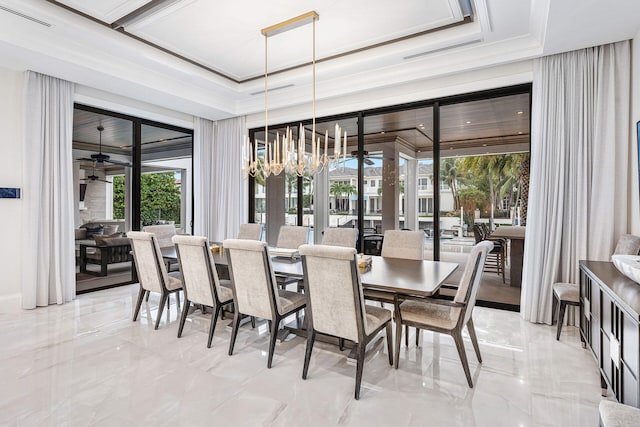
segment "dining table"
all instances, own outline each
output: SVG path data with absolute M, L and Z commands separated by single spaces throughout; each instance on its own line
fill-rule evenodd
M 371 256 L 371 266 L 360 270 L 360 277 L 363 288 L 393 293 L 401 296 L 430 297 L 437 293 L 444 282 L 459 268 L 457 263 L 427 260 L 415 260 L 377 256 Z M 274 273 L 300 278 L 304 278 L 302 263 L 299 257 L 293 257 L 271 256 L 271 262 Z M 217 267 L 224 267 L 228 265 L 227 257 L 224 251 L 212 252 L 214 261 Z M 177 253 L 175 247 L 166 247 L 160 249 L 165 260 L 177 260 Z

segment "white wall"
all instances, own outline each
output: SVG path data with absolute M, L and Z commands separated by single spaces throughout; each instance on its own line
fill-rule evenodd
M 640 30 L 632 41 L 632 67 L 631 90 L 631 113 L 630 134 L 633 148 L 630 153 L 630 165 L 629 169 L 631 174 L 630 178 L 631 184 L 629 197 L 632 202 L 630 207 L 628 231 L 633 234 L 640 235 L 640 204 L 638 200 L 639 196 L 638 171 L 637 135 L 636 124 L 640 119 Z
M 23 73 L 0 68 L 0 127 L 2 134 L 0 141 L 0 187 L 21 187 L 23 192 L 27 190 L 22 187 L 23 129 L 22 124 L 23 102 Z M 0 247 L 0 313 L 18 310 L 21 305 L 21 257 L 23 238 L 22 226 L 23 208 L 23 199 L 0 199 L 0 234 L 4 243 Z

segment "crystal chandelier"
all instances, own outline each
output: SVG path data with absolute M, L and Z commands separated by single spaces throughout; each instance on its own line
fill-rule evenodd
M 329 131 L 325 132 L 323 145 L 320 136 L 316 137 L 315 85 L 316 77 L 315 24 L 319 17 L 315 10 L 307 13 L 261 30 L 262 34 L 265 38 L 265 137 L 263 156 L 259 157 L 258 140 L 252 142 L 246 137 L 243 146 L 243 172 L 249 176 L 261 175 L 267 178 L 272 175 L 278 175 L 284 171 L 294 173 L 301 177 L 305 175 L 313 175 L 329 167 L 332 162 L 338 163 L 341 155 L 346 161 L 347 145 L 347 132 L 342 130 L 338 124 L 335 125 L 333 152 L 329 148 Z M 309 23 L 313 23 L 312 74 L 312 109 L 311 150 L 307 153 L 305 131 L 304 125 L 299 124 L 298 137 L 297 141 L 293 137 L 293 131 L 288 127 L 282 136 L 278 131 L 274 140 L 269 142 L 268 123 L 268 38 L 275 35 Z

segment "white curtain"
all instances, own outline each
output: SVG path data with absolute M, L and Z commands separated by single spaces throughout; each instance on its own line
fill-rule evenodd
M 194 235 L 205 236 L 211 239 L 211 235 L 210 231 L 214 228 L 211 225 L 212 194 L 213 182 L 213 151 L 214 123 L 209 120 L 196 117 L 194 123 L 194 228 Z
M 74 87 L 72 83 L 27 70 L 25 84 L 25 104 L 24 179 L 24 232 L 22 306 L 28 309 L 51 304 L 62 304 L 75 298 L 75 266 L 72 146 L 73 120 L 73 99 Z
M 222 241 L 227 238 L 236 238 L 240 224 L 247 222 L 248 213 L 247 182 L 242 173 L 242 145 L 244 137 L 247 133 L 244 117 L 238 117 L 214 123 L 205 119 L 195 118 L 194 145 L 195 166 L 194 170 L 195 188 L 195 211 L 194 234 L 208 237 L 212 241 Z
M 608 260 L 619 236 L 627 231 L 629 179 L 633 179 L 628 166 L 628 157 L 631 150 L 629 130 L 630 80 L 630 43 L 626 41 L 542 58 L 535 62 L 533 86 L 530 186 L 524 259 L 521 304 L 522 317 L 533 322 L 551 324 L 552 302 L 552 286 L 554 282 L 579 283 L 578 260 Z

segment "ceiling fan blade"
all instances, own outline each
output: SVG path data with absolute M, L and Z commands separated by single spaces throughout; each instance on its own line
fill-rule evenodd
M 367 157 L 364 157 L 363 160 L 365 164 L 370 165 L 374 165 L 374 162 Z
M 97 181 L 99 181 L 107 183 L 112 184 L 112 181 L 110 181 L 103 179 L 97 179 Z
M 109 159 L 110 160 L 104 160 L 104 162 L 111 163 L 111 164 L 123 166 L 127 167 L 131 167 L 133 166 L 129 163 L 124 161 L 113 160 Z

